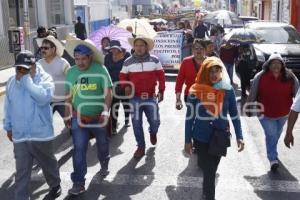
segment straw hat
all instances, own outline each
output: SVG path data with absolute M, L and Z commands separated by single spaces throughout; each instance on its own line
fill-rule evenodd
M 48 36 L 44 38 L 37 38 L 37 40 L 36 40 L 39 47 L 41 47 L 44 40 L 47 40 L 54 44 L 54 45 L 56 48 L 56 54 L 61 57 L 63 55 L 65 47 L 64 49 L 64 47 L 60 41 L 53 36 L 51 35 Z
M 78 40 L 80 39 L 76 37 L 76 34 L 72 33 L 68 33 L 66 36 L 65 40 L 61 40 L 62 44 L 65 46 L 67 42 L 67 41 L 72 40 Z
M 99 64 L 103 64 L 103 54 L 97 49 L 95 45 L 91 40 L 87 39 L 83 40 L 68 40 L 66 44 L 66 50 L 74 59 L 74 49 L 79 45 L 83 45 L 91 49 L 93 53 L 93 61 L 99 63 Z
M 146 42 L 148 46 L 149 51 L 151 51 L 154 47 L 154 43 L 153 39 L 150 38 L 142 35 L 138 35 L 134 38 L 129 38 L 128 41 L 131 46 L 134 47 L 134 44 L 136 40 L 142 40 Z

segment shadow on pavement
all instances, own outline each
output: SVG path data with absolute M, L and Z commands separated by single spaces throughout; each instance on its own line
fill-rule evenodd
M 281 200 L 285 199 L 290 200 L 296 200 L 300 199 L 300 185 L 298 181 L 288 170 L 280 161 L 280 166 L 276 172 L 269 171 L 267 174 L 258 177 L 252 176 L 244 176 L 244 177 L 251 185 L 254 189 L 254 191 L 260 199 L 265 200 Z
M 148 149 L 146 156 L 141 159 L 145 159 L 145 163 L 141 166 L 137 168 L 136 167 L 140 161 L 134 158 L 131 159 L 124 167 L 119 170 L 113 180 L 109 182 L 104 179 L 97 174 L 93 178 L 85 193 L 81 195 L 76 197 L 72 196 L 68 196 L 63 200 L 77 200 L 81 199 L 96 200 L 102 195 L 104 200 L 130 200 L 131 198 L 130 196 L 140 193 L 153 182 L 154 178 L 154 174 L 152 171 L 155 166 L 155 147 Z
M 165 188 L 165 190 L 169 200 L 183 200 L 181 199 L 199 200 L 202 194 L 202 179 L 199 178 L 202 177 L 202 173 L 197 164 L 197 158 L 196 154 L 193 154 L 189 159 L 187 167 L 178 175 L 177 180 L 177 185 L 170 185 Z M 186 155 L 183 150 L 183 154 L 186 158 Z

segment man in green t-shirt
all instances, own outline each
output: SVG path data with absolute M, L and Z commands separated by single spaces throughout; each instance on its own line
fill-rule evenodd
M 65 109 L 65 124 L 72 129 L 72 136 L 74 148 L 73 153 L 73 164 L 74 172 L 70 175 L 73 182 L 73 187 L 69 190 L 69 194 L 74 195 L 78 195 L 85 192 L 85 176 L 87 172 L 87 167 L 86 156 L 89 139 L 89 133 L 91 133 L 95 136 L 98 153 L 98 157 L 101 167 L 99 174 L 105 177 L 108 173 L 109 151 L 109 145 L 108 136 L 106 128 L 109 118 L 109 109 L 111 105 L 112 97 L 112 81 L 105 67 L 101 64 L 103 60 L 101 56 L 102 55 L 89 40 L 71 40 L 66 44 L 66 48 L 70 55 L 74 55 L 76 65 L 69 69 L 67 73 L 65 88 L 67 96 L 67 105 Z

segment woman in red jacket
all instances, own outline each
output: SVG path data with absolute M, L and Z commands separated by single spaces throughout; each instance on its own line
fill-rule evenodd
M 182 88 L 184 84 L 186 85 L 184 95 L 184 100 L 186 103 L 187 96 L 189 92 L 190 87 L 194 84 L 197 73 L 199 70 L 202 63 L 206 57 L 206 44 L 204 40 L 196 40 L 193 42 L 192 49 L 193 55 L 184 59 L 181 64 L 179 72 L 176 81 L 175 91 L 176 93 L 176 109 L 180 110 L 183 106 L 181 99 L 181 96 Z
M 293 101 L 293 97 L 297 92 L 299 85 L 298 81 L 294 74 L 289 70 L 287 69 L 285 64 L 280 54 L 274 53 L 268 59 L 263 66 L 263 70 L 257 74 L 254 78 L 247 102 L 253 102 L 257 101 L 260 105 L 259 120 L 264 130 L 266 141 L 267 156 L 270 163 L 270 167 L 271 171 L 275 172 L 279 166 L 279 162 L 277 148 L 277 144 L 279 139 L 291 107 Z

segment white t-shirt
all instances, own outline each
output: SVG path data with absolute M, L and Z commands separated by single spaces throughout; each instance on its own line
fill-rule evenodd
M 299 113 L 300 111 L 300 88 L 297 93 L 293 103 L 291 109 L 292 110 Z
M 58 56 L 56 56 L 52 61 L 51 63 L 48 63 L 44 60 L 46 59 L 41 59 L 38 61 L 42 66 L 45 71 L 52 76 L 53 79 L 55 84 L 55 90 L 52 102 L 60 102 L 65 100 L 65 88 L 64 90 L 65 82 L 65 75 L 67 71 L 70 67 L 70 65 L 67 60 Z

